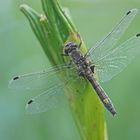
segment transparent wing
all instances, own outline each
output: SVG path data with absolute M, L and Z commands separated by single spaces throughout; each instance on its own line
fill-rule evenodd
M 51 69 L 44 71 L 36 73 L 26 74 L 21 76 L 17 76 L 12 79 L 9 83 L 9 87 L 16 89 L 25 90 L 35 90 L 46 91 L 46 90 L 51 88 L 57 85 L 62 82 L 62 81 L 59 76 L 62 75 L 63 75 L 63 81 L 65 82 L 73 78 L 78 74 L 76 73 L 74 73 L 74 67 L 70 67 L 66 65 L 61 66 L 53 67 Z
M 28 102 L 26 106 L 26 111 L 31 114 L 34 114 L 48 111 L 49 110 L 53 109 L 59 106 L 60 104 L 61 106 L 62 101 L 62 97 L 64 93 L 64 89 L 65 89 L 64 85 L 60 83 L 61 84 L 57 84 L 55 87 L 51 88 L 28 101 Z M 81 84 L 80 82 L 79 84 L 80 80 L 78 77 L 76 79 L 69 81 L 71 82 L 66 83 L 66 88 L 67 86 L 69 93 L 70 91 L 69 99 L 70 99 L 74 96 L 76 96 L 82 93 L 86 90 L 86 84 L 87 84 L 85 80 L 83 80 Z M 73 89 L 73 84 L 77 84 L 78 81 L 79 85 L 74 88 Z
M 109 34 L 98 43 L 90 49 L 86 55 L 91 57 L 91 59 L 95 62 L 97 61 L 105 55 L 112 49 L 125 31 L 128 27 L 131 22 L 137 13 L 137 9 L 133 9 L 131 10 L 125 14 L 123 18 L 121 20 Z
M 64 87 L 60 84 L 56 86 L 55 87 L 50 89 L 35 97 L 28 101 L 27 105 L 26 106 L 26 111 L 31 114 L 42 113 L 40 112 L 45 112 L 52 109 L 57 107 L 60 103 L 58 102 L 62 101 L 59 99 L 63 96 L 59 96 L 63 93 L 63 88 L 61 87 Z
M 59 106 L 62 102 L 62 98 L 64 94 L 64 90 L 65 88 L 66 87 L 70 94 L 69 96 L 69 100 L 70 100 L 74 97 L 72 96 L 76 96 L 80 94 L 80 95 L 85 92 L 86 88 L 86 84 L 87 84 L 86 80 L 82 79 L 79 77 L 76 78 L 72 80 L 71 80 L 65 84 L 65 87 L 64 86 L 62 83 L 58 83 L 57 85 L 52 88 L 51 88 L 39 95 L 35 97 L 28 101 L 27 105 L 26 106 L 26 111 L 31 114 L 34 114 L 48 111 L 49 110 L 53 109 Z M 77 84 L 76 85 L 76 86 L 73 85 Z
M 95 71 L 96 71 L 98 76 L 100 80 L 100 81 L 104 82 L 109 80 L 123 70 L 131 61 L 134 58 L 140 53 L 140 34 L 137 34 L 137 35 L 131 38 L 122 44 L 115 48 L 103 57 L 96 61 L 95 66 Z
M 17 76 L 12 79 L 9 84 L 10 87 L 22 90 L 39 90 L 39 95 L 30 100 L 29 101 L 26 106 L 27 113 L 28 112 L 32 114 L 48 111 L 49 110 L 56 107 L 61 100 L 59 99 L 63 96 L 59 96 L 63 93 L 64 86 L 69 84 L 74 84 L 75 81 L 79 81 L 78 79 L 77 70 L 72 66 L 64 65 L 60 66 L 60 65 L 56 67 L 53 67 L 50 69 L 49 70 L 36 73 L 28 74 L 20 76 Z M 63 77 L 63 79 L 59 79 L 61 78 L 62 75 Z M 71 91 L 73 92 L 72 89 L 71 87 Z

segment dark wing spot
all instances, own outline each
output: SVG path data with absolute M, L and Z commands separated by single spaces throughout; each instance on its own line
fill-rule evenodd
M 17 76 L 12 79 L 15 80 L 19 79 L 19 76 Z
M 31 104 L 33 101 L 34 100 L 30 100 L 30 102 L 29 100 L 27 104 Z
M 140 33 L 135 36 L 138 37 L 140 36 L 140 35 Z
M 132 12 L 130 11 L 129 11 L 125 14 L 128 15 Z

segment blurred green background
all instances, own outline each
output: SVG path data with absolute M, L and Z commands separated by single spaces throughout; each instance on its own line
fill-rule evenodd
M 0 140 L 72 140 L 80 140 L 79 135 L 74 123 L 70 112 L 67 106 L 65 105 L 54 110 L 49 111 L 45 113 L 34 115 L 27 115 L 24 109 L 27 100 L 34 95 L 27 91 L 25 95 L 23 91 L 15 91 L 7 88 L 8 82 L 12 76 L 20 74 L 39 71 L 48 67 L 49 63 L 46 57 L 30 27 L 27 20 L 19 10 L 19 5 L 25 3 L 36 9 L 38 12 L 42 13 L 41 4 L 40 0 L 0 0 Z M 108 136 L 110 140 L 140 140 L 140 64 L 140 54 L 125 70 L 116 77 L 107 83 L 102 84 L 102 85 L 114 103 L 118 112 L 118 116 L 112 117 L 106 110 L 106 117 L 108 132 Z M 60 0 L 62 5 L 69 8 L 72 18 L 88 47 L 91 47 L 95 42 L 100 40 L 104 35 L 112 29 L 124 14 L 124 13 L 133 8 L 137 8 L 140 9 L 140 0 L 75 0 Z M 121 41 L 123 41 L 135 34 L 140 32 L 140 10 L 139 12 L 131 25 L 123 37 Z

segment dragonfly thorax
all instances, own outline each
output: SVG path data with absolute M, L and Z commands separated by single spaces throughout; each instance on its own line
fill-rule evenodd
M 87 60 L 87 58 L 83 55 L 82 54 L 80 51 L 79 47 L 76 43 L 72 42 L 68 42 L 65 46 L 64 49 L 64 53 L 69 56 L 70 56 L 70 57 L 72 61 L 76 66 L 79 73 L 79 75 L 83 76 L 88 75 L 92 75 L 93 73 L 92 69 L 91 71 L 91 66 L 90 66 L 91 64 L 89 60 Z

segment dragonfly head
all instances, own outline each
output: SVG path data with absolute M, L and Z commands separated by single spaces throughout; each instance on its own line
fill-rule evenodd
M 65 44 L 64 49 L 65 50 L 63 50 L 66 55 L 69 55 L 72 51 L 77 49 L 78 45 L 76 43 L 72 42 L 69 42 Z

